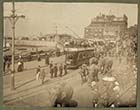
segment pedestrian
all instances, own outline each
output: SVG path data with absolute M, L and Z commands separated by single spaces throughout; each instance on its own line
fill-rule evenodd
M 63 71 L 63 66 L 64 65 L 60 64 L 59 69 L 59 73 L 60 77 L 62 77 Z
M 36 71 L 36 80 L 39 80 L 39 78 L 41 70 L 39 65 Z
M 99 71 L 100 70 L 98 65 L 98 61 L 95 62 L 91 65 L 89 69 L 89 72 L 88 79 L 89 77 L 88 82 L 90 86 L 92 84 L 90 83 L 94 81 L 97 82 L 99 81 L 98 75 Z
M 23 56 L 19 55 L 19 59 L 22 59 L 22 57 Z
M 104 74 L 108 74 L 106 73 L 109 72 L 112 68 L 113 64 L 113 60 L 109 59 L 107 60 L 106 61 L 106 66 L 105 64 Z
M 57 64 L 55 64 L 53 68 L 54 73 L 54 77 L 57 77 L 58 69 Z
M 36 71 L 36 73 L 40 72 L 41 70 L 41 69 L 40 65 L 39 65 Z
M 38 53 L 37 57 L 38 61 L 41 61 L 41 57 L 39 53 Z
M 50 70 L 49 68 L 50 72 L 51 78 L 53 78 L 54 71 L 53 70 L 53 62 L 51 60 L 51 63 L 49 65 Z
M 23 72 L 24 69 L 24 60 L 22 58 L 20 62 L 21 62 L 21 66 Z
M 52 68 L 53 66 L 53 61 L 51 61 L 49 65 L 49 68 Z
M 28 56 L 28 61 L 31 61 L 32 60 L 32 56 L 31 51 Z
M 80 73 L 82 81 L 82 84 L 87 81 L 88 71 L 89 73 L 88 68 L 86 64 L 84 64 L 79 68 L 81 69 Z
M 46 52 L 45 57 L 45 64 L 48 65 L 49 65 L 49 56 Z
M 3 59 L 3 70 L 5 73 L 6 61 L 5 56 Z
M 17 72 L 21 72 L 22 70 L 22 65 L 21 61 L 18 61 L 18 62 L 17 66 L 18 64 L 17 71 Z
M 64 73 L 66 76 L 67 72 L 67 64 L 65 62 L 64 67 Z
M 20 54 L 18 61 L 18 72 L 23 71 L 24 67 L 24 63 L 23 58 Z
M 44 84 L 46 73 L 45 74 L 45 70 L 44 68 L 41 72 L 39 77 L 41 81 L 41 84 Z
M 18 61 L 21 61 L 22 60 L 22 56 L 20 55 L 19 54 Z
M 7 70 L 7 74 L 13 75 L 11 74 L 13 74 L 11 69 L 10 68 Z
M 11 59 L 7 59 L 7 69 L 9 69 L 11 64 Z

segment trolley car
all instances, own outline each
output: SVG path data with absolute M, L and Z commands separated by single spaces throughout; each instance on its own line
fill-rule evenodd
M 93 48 L 67 48 L 65 49 L 66 55 L 66 61 L 65 61 L 67 65 L 67 68 L 71 69 L 75 69 L 79 67 L 79 66 L 83 64 L 87 64 L 88 65 L 89 64 L 89 60 L 91 57 L 95 57 L 95 49 Z

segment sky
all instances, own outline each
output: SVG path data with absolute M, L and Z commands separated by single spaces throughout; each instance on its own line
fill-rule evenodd
M 92 19 L 101 13 L 104 14 L 115 14 L 113 15 L 120 17 L 124 15 L 122 14 L 126 14 L 128 17 L 128 26 L 133 26 L 131 25 L 137 24 L 137 20 L 138 8 L 136 4 L 129 4 L 109 3 L 59 3 L 39 2 L 21 2 L 23 3 L 18 2 L 15 6 L 16 6 L 16 14 L 19 15 L 25 15 L 25 19 L 19 19 L 16 24 L 16 37 L 23 36 L 41 35 L 40 34 L 40 33 L 45 34 L 55 33 L 56 31 L 56 27 L 57 25 L 57 30 L 59 34 L 64 33 L 70 34 L 75 36 L 74 32 L 75 33 L 79 35 L 77 36 L 83 37 L 84 35 L 84 28 L 90 24 L 91 20 Z M 11 28 L 11 24 L 9 20 L 5 18 L 4 23 L 4 35 L 12 36 L 11 35 L 12 33 Z M 11 14 L 12 4 L 13 3 L 4 3 L 4 16 L 8 16 Z M 69 29 L 67 28 L 65 27 L 69 27 Z

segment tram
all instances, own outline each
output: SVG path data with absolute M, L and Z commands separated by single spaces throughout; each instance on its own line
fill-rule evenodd
M 95 50 L 92 46 L 92 48 L 66 48 L 65 50 L 66 54 L 66 58 L 65 61 L 67 65 L 67 68 L 70 69 L 75 69 L 82 65 L 83 64 L 87 64 L 88 65 L 89 64 L 89 60 L 91 57 L 95 57 Z

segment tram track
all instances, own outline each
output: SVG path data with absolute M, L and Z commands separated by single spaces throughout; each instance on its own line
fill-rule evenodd
M 55 79 L 53 79 L 48 82 L 47 82 L 43 85 L 39 85 L 33 86 L 29 88 L 22 90 L 20 90 L 11 94 L 8 94 L 4 96 L 4 100 L 5 104 L 10 104 L 21 100 L 22 98 L 22 100 L 36 95 L 39 94 L 47 88 L 50 88 L 54 86 L 52 85 L 56 85 L 61 82 L 61 83 L 66 81 L 66 80 L 68 81 L 73 79 L 74 76 L 75 78 L 75 72 L 79 71 L 78 70 L 76 71 L 72 71 L 69 76 L 69 73 L 68 76 L 65 76 L 61 78 L 59 77 Z M 35 85 L 36 84 L 35 80 L 32 85 Z

